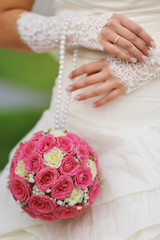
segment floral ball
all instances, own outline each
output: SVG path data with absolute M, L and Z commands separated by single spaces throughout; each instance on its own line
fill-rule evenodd
M 19 203 L 24 212 L 25 212 L 34 218 L 38 218 L 49 221 L 54 221 L 60 219 L 65 219 L 74 217 L 82 212 L 92 204 L 100 190 L 100 182 L 98 176 L 98 161 L 96 153 L 93 150 L 86 142 L 73 133 L 50 129 L 46 132 L 42 131 L 35 133 L 30 139 L 20 143 L 12 159 L 10 169 L 10 173 L 8 187 L 12 194 L 14 199 Z

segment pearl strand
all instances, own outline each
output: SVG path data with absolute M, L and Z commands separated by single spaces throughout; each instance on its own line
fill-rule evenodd
M 71 93 L 66 93 L 66 97 L 62 116 L 61 116 L 62 95 L 62 88 L 64 68 L 65 49 L 66 39 L 67 30 L 70 22 L 73 16 L 69 16 L 66 22 L 65 23 L 64 27 L 60 41 L 60 52 L 59 69 L 59 73 L 57 79 L 57 94 L 56 98 L 55 115 L 55 129 L 57 130 L 59 129 L 64 130 L 66 122 L 68 111 L 70 100 Z M 74 70 L 76 67 L 78 51 L 77 49 L 74 50 L 73 59 L 73 66 L 72 70 Z M 62 120 L 61 118 L 62 117 Z
M 61 129 L 66 130 L 64 129 L 65 127 L 68 115 L 69 103 L 70 105 L 71 92 L 67 92 L 66 95 L 65 103 L 64 106 L 62 118 L 61 125 Z M 77 63 L 78 49 L 75 49 L 73 55 L 73 62 L 72 71 L 76 69 Z M 70 80 L 69 84 L 71 84 L 73 80 L 74 79 Z

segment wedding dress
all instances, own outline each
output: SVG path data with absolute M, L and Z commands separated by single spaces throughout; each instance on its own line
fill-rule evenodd
M 107 104 L 100 108 L 95 109 L 91 108 L 93 100 L 91 99 L 80 102 L 73 100 L 75 96 L 80 90 L 73 93 L 68 114 L 67 130 L 75 133 L 90 143 L 90 144 L 97 152 L 99 157 L 100 171 L 104 181 L 100 194 L 90 208 L 80 215 L 73 219 L 51 222 L 47 222 L 40 220 L 31 218 L 25 214 L 21 214 L 21 210 L 15 202 L 6 186 L 8 178 L 8 171 L 9 163 L 1 174 L 0 179 L 1 186 L 0 213 L 0 239 L 7 240 L 77 240 L 93 240 L 97 239 L 104 240 L 160 240 L 160 216 L 159 212 L 160 206 L 160 149 L 159 145 L 160 139 L 160 76 L 155 71 L 148 81 L 152 78 L 157 78 L 144 86 L 129 94 L 126 94 Z M 139 1 L 133 0 L 111 0 L 107 1 L 103 0 L 83 0 L 79 1 L 73 0 L 56 0 L 53 7 L 57 16 L 62 17 L 67 13 L 73 12 L 76 14 L 92 14 L 108 12 L 120 12 L 139 24 L 152 36 L 158 47 L 160 39 L 159 25 L 160 21 L 160 4 L 159 0 L 143 0 Z M 58 90 L 56 85 L 53 90 L 53 95 L 49 109 L 44 112 L 41 118 L 34 128 L 29 132 L 25 138 L 39 130 L 54 127 L 55 92 Z M 78 57 L 78 66 L 106 57 L 104 52 L 80 47 Z M 126 66 L 124 61 L 118 60 L 111 56 L 107 56 L 107 58 L 111 63 L 111 69 L 120 75 L 129 76 L 133 70 Z M 64 75 L 64 81 L 63 90 L 68 86 L 68 75 L 72 69 L 72 60 L 73 48 L 68 48 L 65 58 Z M 137 65 L 136 77 L 139 72 L 142 77 L 145 70 L 145 65 Z M 11 153 L 10 158 L 13 156 L 14 149 Z M 154 62 L 157 66 L 159 60 Z

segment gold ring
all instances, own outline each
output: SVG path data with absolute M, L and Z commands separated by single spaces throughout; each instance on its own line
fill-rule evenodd
M 115 38 L 114 43 L 115 44 L 116 44 L 118 40 L 121 36 L 119 35 Z

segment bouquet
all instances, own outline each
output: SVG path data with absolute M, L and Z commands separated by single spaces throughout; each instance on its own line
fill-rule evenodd
M 87 143 L 76 135 L 69 132 L 49 129 L 48 131 L 40 131 L 34 134 L 30 139 L 20 143 L 12 159 L 10 170 L 10 173 L 8 187 L 12 194 L 14 199 L 18 202 L 23 210 L 33 218 L 38 218 L 49 221 L 54 221 L 60 219 L 64 219 L 74 217 L 82 212 L 92 204 L 99 192 L 100 188 L 100 183 L 98 177 L 98 161 L 96 153 L 93 150 Z

